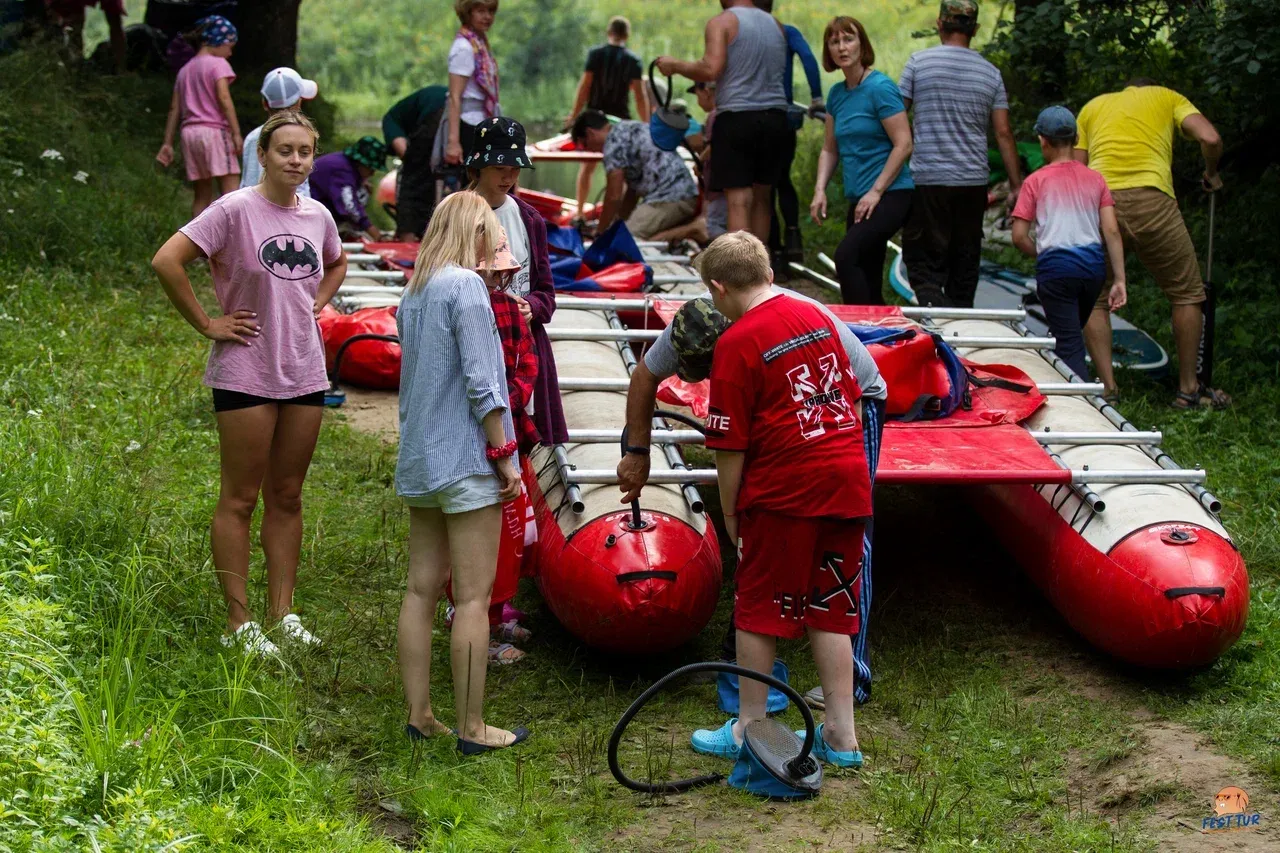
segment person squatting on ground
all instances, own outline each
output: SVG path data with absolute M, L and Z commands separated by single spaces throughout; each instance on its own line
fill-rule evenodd
M 520 456 L 527 456 L 540 441 L 540 436 L 526 408 L 532 397 L 539 364 L 531 335 L 519 304 L 507 291 L 522 266 L 510 252 L 506 232 L 500 228 L 492 264 L 480 257 L 475 271 L 485 280 L 501 345 L 508 396 Z M 526 653 L 515 647 L 514 642 L 526 643 L 532 638 L 532 632 L 518 624 L 518 620 L 504 618 L 517 589 L 529 526 L 526 519 L 529 506 L 522 483 L 522 498 L 503 504 L 502 536 L 489 610 L 491 636 L 488 655 L 490 663 L 505 664 L 518 662 Z M 446 626 L 451 626 L 454 613 L 451 585 L 445 590 L 451 604 L 446 612 Z
M 827 71 L 842 70 L 845 80 L 832 86 L 827 99 L 826 130 L 810 212 L 814 219 L 821 223 L 827 215 L 826 187 L 839 161 L 841 165 L 844 191 L 848 201 L 847 232 L 835 252 L 836 274 L 845 304 L 883 304 L 883 273 L 888 240 L 902 227 L 912 208 L 913 183 L 908 161 L 912 152 L 911 131 L 899 90 L 890 78 L 872 68 L 876 56 L 862 24 L 854 18 L 839 15 L 826 26 L 823 37 L 823 66 Z
M 1129 83 L 1122 91 L 1100 95 L 1089 101 L 1079 113 L 1076 158 L 1101 173 L 1110 189 L 1125 249 L 1133 249 L 1172 305 L 1172 323 L 1179 365 L 1178 390 L 1172 404 L 1181 410 L 1207 405 L 1219 408 L 1229 405 L 1232 398 L 1221 390 L 1202 386 L 1197 377 L 1197 359 L 1203 326 L 1203 304 L 1207 298 L 1195 251 L 1172 189 L 1172 148 L 1175 131 L 1199 143 L 1205 163 L 1201 186 L 1210 193 L 1223 187 L 1217 166 L 1224 146 L 1214 126 L 1181 94 L 1143 78 Z M 1112 399 L 1118 393 L 1111 360 L 1110 312 L 1102 295 L 1085 329 L 1086 344 L 1098 374 Z
M 770 204 L 771 223 L 767 244 L 774 259 L 775 273 L 779 268 L 784 269 L 783 261 L 803 262 L 803 248 L 799 227 L 800 207 L 799 198 L 791 179 L 791 169 L 796 151 L 797 135 L 806 117 L 818 115 L 825 110 L 818 63 L 802 33 L 794 26 L 783 24 L 787 50 L 783 81 L 789 132 L 786 137 L 786 146 L 780 153 L 781 164 L 778 179 Z M 807 110 L 795 104 L 793 82 L 794 60 L 799 57 L 811 95 L 810 104 Z M 754 6 L 770 14 L 773 12 L 773 0 L 753 0 Z
M 410 508 L 409 564 L 406 593 L 397 625 L 400 665 L 409 711 L 406 733 L 414 740 L 452 731 L 434 717 L 430 694 L 432 622 L 447 582 L 451 582 L 456 604 L 450 643 L 458 749 L 466 755 L 509 746 L 528 738 L 528 729 L 509 731 L 484 724 L 483 705 L 489 643 L 489 606 L 497 565 L 503 504 L 519 496 L 518 449 L 507 392 L 501 349 L 486 284 L 474 269 L 482 264 L 491 268 L 501 228 L 487 201 L 474 192 L 462 191 L 443 199 L 432 217 L 396 318 L 402 353 L 399 420 L 401 437 L 396 474 L 396 492 Z
M 730 233 L 713 242 L 703 254 L 700 269 L 718 311 L 732 323 L 717 342 L 711 370 L 706 445 L 715 453 L 726 533 L 738 548 L 735 605 L 738 663 L 765 674 L 773 667 L 777 638 L 800 639 L 807 634 L 823 688 L 826 718 L 817 730 L 814 756 L 836 766 L 855 767 L 862 764 L 854 726 L 854 668 L 849 639 L 859 631 L 858 587 L 864 537 L 862 521 L 872 515 L 870 480 L 863 450 L 860 388 L 831 319 L 811 304 L 772 292 L 767 248 L 750 234 Z M 690 740 L 695 751 L 732 758 L 737 756 L 745 726 L 765 716 L 768 687 L 758 681 L 740 680 L 740 715 L 716 730 L 697 730 Z
M 1013 210 L 1012 239 L 1015 247 L 1036 259 L 1037 298 L 1043 307 L 1051 335 L 1056 339 L 1055 351 L 1084 382 L 1089 379 L 1082 331 L 1103 286 L 1109 260 L 1113 279 L 1106 302 L 1113 312 L 1127 303 L 1123 247 L 1111 194 L 1102 175 L 1073 159 L 1073 147 L 1077 140 L 1076 119 L 1065 107 L 1053 106 L 1041 111 L 1035 126 L 1046 165 L 1027 178 Z M 1035 241 L 1030 238 L 1030 225 L 1036 224 Z
M 259 137 L 257 154 L 265 176 L 260 184 L 223 195 L 166 242 L 151 262 L 170 300 L 191 325 L 214 342 L 203 381 L 212 391 L 221 455 L 221 489 L 211 528 L 213 561 L 227 606 L 226 646 L 237 642 L 250 654 L 274 654 L 279 650 L 250 612 L 246 590 L 250 556 L 250 522 L 261 493 L 264 506 L 260 533 L 268 580 L 267 625 L 279 624 L 278 637 L 310 645 L 320 642 L 291 611 L 302 538 L 302 488 L 320 428 L 324 395 L 329 386 L 316 317 L 341 286 L 347 266 L 333 219 L 319 203 L 295 194 L 312 167 L 318 135 L 308 119 L 285 111 L 268 118 Z M 207 256 L 221 315 L 209 318 L 195 295 L 184 267 Z
M 286 66 L 269 71 L 264 80 L 261 91 L 263 108 L 270 116 L 285 110 L 300 110 L 301 101 L 315 98 L 318 93 L 318 87 L 315 81 L 305 79 L 295 70 Z M 257 185 L 262 179 L 262 169 L 257 158 L 257 141 L 262 129 L 261 125 L 252 130 L 244 139 L 244 152 L 242 158 L 240 188 Z M 297 195 L 305 197 L 311 197 L 309 180 L 304 180 L 297 188 Z
M 317 157 L 311 180 L 312 197 L 330 211 L 344 239 L 360 239 L 366 236 L 375 241 L 382 240 L 382 231 L 370 221 L 366 210 L 370 195 L 368 183 L 374 173 L 385 168 L 386 146 L 373 136 L 365 136 L 340 152 L 334 152 Z
M 186 176 L 193 184 L 193 217 L 198 216 L 213 201 L 215 180 L 222 196 L 238 188 L 239 180 L 239 157 L 244 145 L 229 88 L 236 76 L 228 60 L 234 50 L 238 36 L 235 27 L 224 17 L 215 15 L 200 19 L 196 25 L 196 36 L 201 44 L 198 53 L 179 70 L 176 78 L 162 145 L 155 159 L 165 168 L 173 162 L 173 140 L 181 125 L 180 140 Z
M 396 240 L 415 243 L 421 239 L 436 201 L 436 176 L 431 164 L 433 148 L 446 106 L 448 91 L 447 86 L 426 86 L 398 101 L 382 118 L 382 131 L 387 148 L 401 160 L 396 179 Z
M 716 311 L 708 294 L 686 303 L 641 359 L 630 379 L 627 404 L 628 448 L 617 469 L 624 504 L 638 498 L 650 472 L 651 421 L 660 382 L 674 375 L 690 383 L 708 379 L 717 340 L 730 323 Z M 874 484 L 883 425 L 887 388 L 873 358 L 849 327 L 820 302 L 774 284 L 771 293 L 797 299 L 820 309 L 834 325 L 863 393 L 864 424 L 863 437 L 870 481 Z M 852 643 L 856 672 L 855 696 L 860 703 L 870 698 L 872 675 L 866 639 L 872 595 L 872 524 L 868 521 L 865 530 L 858 601 L 861 628 Z M 736 635 L 732 617 L 723 650 L 725 660 L 735 658 Z M 816 707 L 822 708 L 822 690 L 819 686 L 805 696 Z
M 789 102 L 783 89 L 787 46 L 781 23 L 746 0 L 720 0 L 725 11 L 709 20 L 705 29 L 705 50 L 702 58 L 688 63 L 665 55 L 657 60 L 658 69 L 668 76 L 677 74 L 696 82 L 716 82 L 717 144 L 713 147 L 709 189 L 726 193 L 729 231 L 748 230 L 764 242 L 769 236 L 771 194 L 782 172 L 778 152 L 785 149 L 789 130 L 786 113 Z
M 571 131 L 574 142 L 589 151 L 602 152 L 606 181 L 605 195 L 596 231 L 600 234 L 617 219 L 624 219 L 634 238 L 645 240 L 692 222 L 696 218 L 699 188 L 686 163 L 676 152 L 662 150 L 653 142 L 648 125 L 637 121 L 611 122 L 602 111 L 587 109 L 577 117 Z
M 521 266 L 506 291 L 518 304 L 532 334 L 539 367 L 536 386 L 528 408 L 543 442 L 550 445 L 561 444 L 568 440 L 552 346 L 545 328 L 555 311 L 556 301 L 547 240 L 546 222 L 536 210 L 515 195 L 521 171 L 534 168 L 527 155 L 525 130 L 519 122 L 503 116 L 483 121 L 476 131 L 476 145 L 466 164 L 472 189 L 487 201 L 507 235 L 511 253 Z
M 631 25 L 625 17 L 615 16 L 609 20 L 606 31 L 606 43 L 588 50 L 584 71 L 578 85 L 572 110 L 566 118 L 564 126 L 568 130 L 584 109 L 589 108 L 625 120 L 631 119 L 628 103 L 628 93 L 635 99 L 637 121 L 645 123 L 649 122 L 650 107 L 643 79 L 643 67 L 640 58 L 626 47 L 631 31 Z M 576 184 L 576 200 L 579 217 L 589 199 L 591 181 L 596 164 L 588 159 L 580 164 Z
M 461 167 L 471 153 L 475 128 L 486 120 L 501 115 L 498 66 L 491 52 L 487 34 L 493 24 L 498 8 L 498 0 L 455 0 L 454 8 L 461 25 L 450 48 L 448 56 L 448 92 L 445 133 L 437 136 L 436 146 L 441 156 L 432 159 L 447 166 Z
M 1009 208 L 1014 207 L 1022 181 L 1017 152 L 1011 128 L 1005 87 L 999 70 L 969 46 L 978 28 L 978 4 L 973 0 L 943 0 L 935 23 L 941 44 L 912 54 L 902 73 L 899 85 L 906 109 L 913 110 L 914 146 L 910 166 L 915 189 L 911 213 L 903 229 L 903 258 L 920 305 L 972 307 L 978 282 L 989 171 L 987 126 L 991 125 L 1010 183 Z

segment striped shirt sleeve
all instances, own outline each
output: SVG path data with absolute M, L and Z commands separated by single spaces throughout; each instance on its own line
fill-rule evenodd
M 473 274 L 462 279 L 452 310 L 453 331 L 458 344 L 464 381 L 473 416 L 478 423 L 492 411 L 507 409 L 505 389 L 505 371 L 493 313 L 485 286 L 479 277 Z

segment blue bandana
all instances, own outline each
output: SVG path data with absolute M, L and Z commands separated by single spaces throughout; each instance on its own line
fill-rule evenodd
M 196 25 L 199 29 L 202 43 L 207 46 L 216 47 L 238 40 L 238 34 L 234 25 L 225 17 L 218 15 L 211 15 L 197 21 Z

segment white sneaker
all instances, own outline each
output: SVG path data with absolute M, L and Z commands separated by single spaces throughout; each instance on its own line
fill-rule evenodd
M 280 630 L 288 639 L 307 645 L 317 646 L 321 644 L 321 640 L 302 626 L 299 616 L 291 613 L 285 616 L 280 623 Z
M 264 635 L 260 626 L 255 621 L 249 621 L 244 623 L 230 635 L 222 634 L 221 641 L 224 646 L 230 647 L 239 645 L 245 653 L 260 657 L 267 656 L 276 656 L 280 655 L 280 649 Z

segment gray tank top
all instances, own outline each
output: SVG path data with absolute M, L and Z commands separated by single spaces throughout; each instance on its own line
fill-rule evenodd
M 728 11 L 738 19 L 738 34 L 728 46 L 725 66 L 716 87 L 716 106 L 719 113 L 785 109 L 788 105 L 783 84 L 787 54 L 786 41 L 780 26 L 770 14 L 753 7 L 732 7 Z

